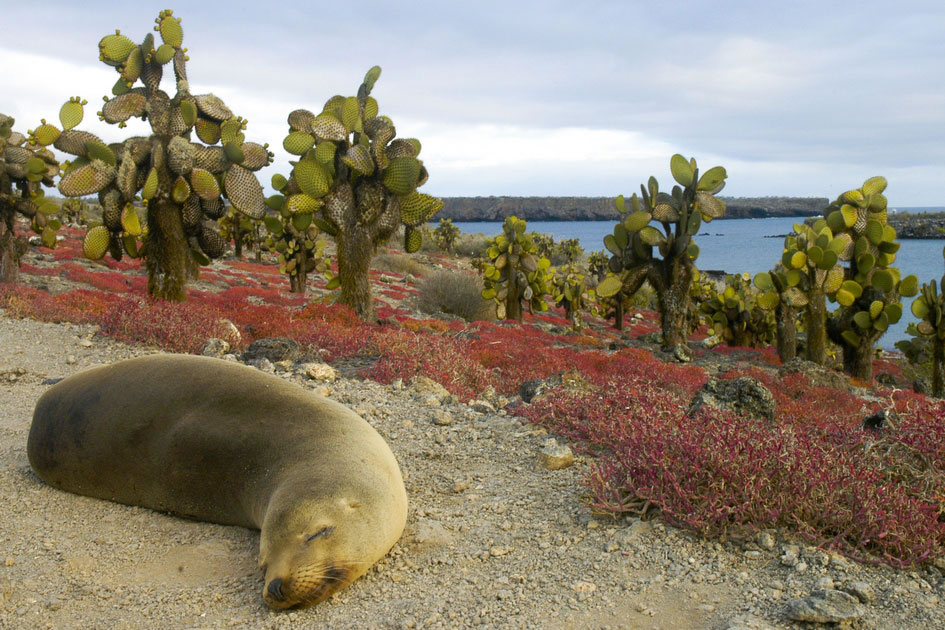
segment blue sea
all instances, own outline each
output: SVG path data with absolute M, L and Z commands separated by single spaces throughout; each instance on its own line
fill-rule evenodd
M 801 217 L 787 218 L 721 220 L 703 224 L 695 240 L 701 251 L 696 263 L 700 270 L 720 270 L 730 273 L 748 272 L 753 275 L 770 269 L 780 260 L 784 237 L 793 231 L 793 225 L 804 221 Z M 903 275 L 916 274 L 921 284 L 941 278 L 945 269 L 942 251 L 945 240 L 909 240 L 903 240 L 895 263 Z M 552 235 L 556 242 L 570 238 L 578 238 L 586 253 L 603 249 L 603 237 L 612 232 L 615 221 L 535 222 L 528 222 L 528 231 Z M 905 332 L 908 322 L 915 321 L 910 309 L 911 298 L 906 298 L 903 316 L 899 323 L 891 327 L 878 343 L 885 348 L 892 350 L 894 342 L 908 337 Z M 491 237 L 502 232 L 501 222 L 453 222 L 464 233 L 481 233 Z M 934 207 L 901 207 L 898 211 L 919 212 L 945 212 L 945 206 Z

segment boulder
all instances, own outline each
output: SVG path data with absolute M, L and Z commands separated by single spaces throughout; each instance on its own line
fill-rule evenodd
M 770 390 L 757 380 L 750 377 L 742 377 L 732 380 L 724 380 L 710 379 L 696 394 L 692 400 L 687 415 L 693 414 L 704 405 L 717 409 L 730 411 L 742 415 L 759 418 L 774 419 L 776 407 L 774 399 Z

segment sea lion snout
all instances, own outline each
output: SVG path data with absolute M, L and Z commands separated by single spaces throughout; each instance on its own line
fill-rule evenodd
M 276 601 L 280 602 L 284 601 L 285 598 L 282 591 L 283 582 L 282 578 L 276 578 L 271 580 L 266 588 L 266 595 Z

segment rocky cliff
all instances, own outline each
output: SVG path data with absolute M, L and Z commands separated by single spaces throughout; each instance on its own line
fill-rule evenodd
M 887 218 L 888 223 L 896 230 L 899 239 L 945 239 L 945 213 L 918 213 L 900 212 L 895 214 L 889 214 Z
M 456 221 L 501 221 L 510 214 L 529 221 L 559 221 L 614 220 L 618 217 L 614 197 L 443 197 L 444 207 L 436 218 L 450 218 Z M 732 198 L 720 197 L 727 205 L 726 218 L 761 218 L 795 216 L 801 217 L 818 215 L 829 202 L 827 198 L 792 198 L 786 197 Z

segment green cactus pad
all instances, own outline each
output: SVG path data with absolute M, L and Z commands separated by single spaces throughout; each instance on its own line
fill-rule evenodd
M 185 125 L 189 128 L 194 126 L 197 120 L 198 112 L 196 105 L 191 100 L 182 100 L 179 106 L 181 117 Z
M 227 196 L 235 208 L 253 219 L 261 219 L 265 212 L 265 206 L 262 188 L 253 172 L 238 165 L 233 165 L 227 170 L 224 180 L 224 186 Z
M 873 220 L 869 220 L 866 225 L 865 234 L 870 243 L 874 245 L 879 245 L 883 240 L 884 233 L 883 226 L 879 221 Z
M 345 141 L 347 137 L 348 133 L 344 125 L 339 119 L 332 115 L 327 113 L 322 113 L 313 120 L 311 127 L 312 134 L 319 140 L 325 140 L 339 142 Z
M 408 253 L 413 253 L 418 252 L 422 244 L 422 233 L 418 230 L 411 228 L 408 226 L 405 231 L 405 251 Z
M 191 188 L 187 181 L 184 177 L 179 175 L 176 179 L 171 192 L 171 197 L 174 202 L 180 204 L 187 200 L 191 193 Z
M 683 187 L 687 187 L 692 183 L 694 176 L 694 171 L 688 160 L 680 154 L 674 154 L 671 158 L 670 165 L 671 173 L 674 179 Z
M 356 130 L 356 127 L 360 127 L 361 118 L 360 109 L 360 105 L 356 97 L 349 97 L 344 100 L 341 110 L 341 121 L 348 133 Z
M 226 142 L 223 146 L 225 156 L 229 162 L 242 165 L 245 159 L 245 155 L 240 144 L 236 142 Z
M 299 193 L 288 197 L 286 201 L 286 206 L 291 215 L 302 214 L 310 214 L 319 209 L 323 206 L 323 202 L 319 199 L 317 199 L 304 193 Z
M 153 58 L 159 65 L 164 65 L 173 60 L 176 52 L 174 47 L 165 43 L 158 47 L 155 52 Z
M 434 215 L 442 209 L 443 205 L 442 200 L 428 195 L 416 192 L 413 192 L 401 199 L 401 221 L 406 225 L 410 227 L 415 227 L 431 220 Z
M 648 225 L 653 216 L 649 212 L 641 211 L 637 211 L 627 215 L 623 222 L 623 227 L 629 232 L 636 232 Z
M 857 271 L 862 274 L 868 274 L 873 269 L 876 264 L 876 258 L 869 252 L 864 252 L 856 258 L 857 267 Z
M 865 181 L 862 187 L 862 194 L 868 197 L 869 196 L 883 193 L 887 186 L 887 182 L 885 178 L 881 176 L 876 176 L 870 178 Z
M 159 27 L 159 31 L 163 41 L 167 45 L 174 48 L 180 47 L 182 44 L 183 33 L 179 18 L 174 18 L 170 15 L 163 18 L 160 22 Z
M 887 210 L 888 205 L 888 201 L 885 196 L 879 193 L 868 196 L 868 210 L 872 213 L 881 213 Z
M 83 106 L 80 100 L 71 99 L 61 107 L 59 114 L 59 118 L 63 128 L 63 131 L 67 131 L 80 124 L 83 118 L 84 114 Z
M 841 288 L 836 291 L 835 296 L 837 302 L 846 307 L 850 307 L 856 299 L 852 293 L 843 288 Z
M 287 185 L 288 181 L 283 175 L 277 173 L 272 176 L 271 181 L 271 185 L 274 190 L 281 191 Z
M 91 260 L 98 260 L 102 258 L 108 250 L 110 239 L 110 232 L 105 226 L 98 226 L 90 229 L 85 236 L 83 240 L 83 253 L 85 257 Z
M 210 172 L 201 168 L 193 168 L 190 174 L 190 185 L 199 198 L 203 200 L 211 200 L 217 198 L 221 193 L 217 178 Z
M 789 306 L 796 308 L 802 308 L 808 305 L 809 301 L 808 294 L 796 287 L 790 287 L 784 292 L 783 297 L 784 302 Z
M 149 200 L 156 194 L 159 182 L 157 170 L 155 168 L 151 168 L 147 176 L 144 184 L 142 188 L 142 199 Z
M 904 297 L 914 297 L 918 292 L 918 278 L 914 275 L 908 275 L 900 281 L 899 291 L 900 295 Z
M 137 45 L 128 38 L 119 34 L 114 34 L 103 37 L 100 41 L 99 46 L 100 54 L 105 58 L 103 59 L 114 64 L 119 64 L 125 61 L 132 51 Z
M 895 285 L 896 281 L 894 274 L 890 269 L 879 269 L 872 275 L 871 284 L 874 288 L 887 292 L 892 291 Z
M 379 109 L 377 101 L 372 97 L 368 97 L 365 102 L 363 119 L 366 120 L 376 117 L 379 113 Z
M 315 145 L 316 139 L 310 134 L 303 131 L 293 131 L 286 136 L 283 142 L 284 149 L 291 154 L 301 156 L 311 149 Z
M 218 146 L 210 147 L 199 146 L 195 146 L 194 167 L 203 169 L 214 174 L 219 174 L 224 172 L 228 168 L 229 163 L 226 159 L 223 148 Z
M 294 169 L 295 178 L 301 190 L 308 195 L 317 199 L 322 197 L 331 191 L 332 181 L 332 177 L 324 167 L 316 161 L 308 160 L 301 160 L 296 165 Z
M 204 118 L 197 118 L 194 124 L 197 135 L 200 140 L 207 144 L 214 144 L 219 141 L 221 133 L 220 126 L 214 121 Z
M 329 165 L 333 163 L 337 150 L 337 146 L 335 143 L 328 141 L 324 141 L 316 144 L 314 156 L 316 161 L 324 165 Z
M 143 231 L 137 214 L 133 205 L 129 203 L 125 205 L 121 213 L 120 221 L 122 228 L 125 232 L 134 236 L 141 235 Z
M 103 143 L 95 140 L 91 140 L 86 143 L 85 152 L 85 156 L 90 160 L 100 160 L 113 167 L 117 167 L 117 159 L 113 151 Z
M 707 192 L 711 194 L 717 194 L 724 185 L 727 174 L 724 167 L 716 166 L 708 170 L 700 177 L 696 187 L 699 192 Z
M 861 337 L 850 329 L 842 331 L 841 335 L 844 341 L 848 344 L 855 347 L 859 345 L 861 341 Z
M 873 323 L 869 312 L 863 311 L 858 311 L 853 317 L 854 323 L 860 328 L 865 330 L 872 328 Z
M 76 169 L 71 171 L 60 179 L 58 188 L 63 195 L 69 197 L 79 197 L 98 193 L 111 183 L 115 179 L 117 171 L 115 167 L 100 160 L 94 160 Z
M 122 80 L 129 84 L 133 84 L 140 77 L 144 64 L 144 58 L 140 47 L 135 47 L 131 52 L 123 65 L 120 74 Z
M 666 244 L 666 238 L 661 231 L 651 226 L 646 226 L 638 232 L 640 238 L 643 244 L 650 246 L 661 246 Z
M 413 191 L 416 187 L 420 169 L 420 163 L 416 158 L 405 157 L 401 158 L 392 159 L 384 173 L 383 184 L 390 192 L 396 195 L 406 195 Z
M 921 296 L 912 302 L 911 311 L 916 318 L 921 320 L 926 318 L 931 311 L 929 304 L 924 296 Z
M 32 136 L 37 143 L 43 146 L 46 146 L 54 144 L 61 134 L 60 130 L 56 127 L 49 124 L 43 123 L 33 131 Z

